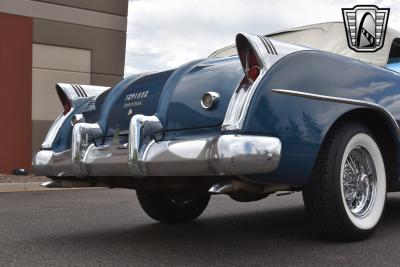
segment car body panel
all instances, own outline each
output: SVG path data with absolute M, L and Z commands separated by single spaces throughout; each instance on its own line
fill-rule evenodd
M 165 126 L 166 130 L 190 129 L 217 126 L 222 124 L 231 96 L 244 75 L 238 57 L 231 57 L 222 59 L 209 59 L 201 62 L 195 65 L 182 77 L 169 96 L 161 98 L 160 101 L 168 104 L 167 110 L 165 116 L 166 117 Z M 200 101 L 203 94 L 208 91 L 212 91 L 218 93 L 220 97 L 217 104 L 211 109 L 204 109 L 201 105 Z
M 244 132 L 249 133 L 278 136 L 282 142 L 282 159 L 279 167 L 273 173 L 259 176 L 256 180 L 264 182 L 280 182 L 292 184 L 304 184 L 310 175 L 321 145 L 327 132 L 337 119 L 347 112 L 364 107 L 355 105 L 297 97 L 275 93 L 273 89 L 284 89 L 335 97 L 360 100 L 377 104 L 385 108 L 399 121 L 400 117 L 400 102 L 399 98 L 400 88 L 400 77 L 397 73 L 334 54 L 316 51 L 302 51 L 290 55 L 277 62 L 268 72 L 254 95 L 245 123 Z
M 72 125 L 71 126 L 72 117 L 76 114 L 82 113 L 87 107 L 89 103 L 89 98 L 88 100 L 82 103 L 78 106 L 70 113 L 66 115 L 65 122 L 59 130 L 57 136 L 54 141 L 52 145 L 52 149 L 56 152 L 61 152 L 70 149 L 71 145 Z
M 144 74 L 134 75 L 125 79 L 115 86 L 107 96 L 102 107 L 101 108 L 99 118 L 99 124 L 106 136 L 112 136 L 117 132 L 126 134 L 129 126 L 130 118 L 135 114 L 140 114 L 151 115 L 155 113 L 157 109 L 157 105 L 163 86 L 173 72 L 173 70 L 150 74 Z

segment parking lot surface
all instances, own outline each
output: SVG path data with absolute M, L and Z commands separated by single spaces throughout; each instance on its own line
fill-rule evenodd
M 241 265 L 280 266 L 340 265 L 357 266 L 398 265 L 400 261 L 400 194 L 393 194 L 389 196 L 386 213 L 378 231 L 368 240 L 355 243 L 338 243 L 321 240 L 313 231 L 306 217 L 300 193 L 287 196 L 271 197 L 254 203 L 236 203 L 226 196 L 216 196 L 211 199 L 209 206 L 203 215 L 193 223 L 182 225 L 165 225 L 157 223 L 145 215 L 138 204 L 134 191 L 126 190 L 91 189 L 80 190 L 7 193 L 0 193 L 0 266 L 152 266 L 156 265 L 183 266 L 237 266 Z

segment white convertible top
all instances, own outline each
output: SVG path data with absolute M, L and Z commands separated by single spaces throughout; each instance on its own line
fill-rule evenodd
M 385 66 L 387 63 L 394 38 L 400 38 L 400 32 L 388 27 L 387 30 L 383 48 L 376 52 L 369 53 L 361 52 L 357 52 L 349 48 L 348 46 L 345 29 L 343 22 L 328 22 L 304 26 L 283 31 L 267 34 L 267 36 L 280 41 L 291 43 L 333 53 L 342 55 L 381 67 Z M 213 53 L 210 57 L 217 57 L 233 55 L 237 53 L 235 45 L 231 45 Z

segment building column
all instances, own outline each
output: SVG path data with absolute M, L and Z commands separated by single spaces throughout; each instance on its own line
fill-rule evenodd
M 32 65 L 32 18 L 8 14 L 0 13 L 0 132 L 0 173 L 9 173 L 15 168 L 25 168 L 30 169 L 32 153 L 31 149 L 32 145 Z

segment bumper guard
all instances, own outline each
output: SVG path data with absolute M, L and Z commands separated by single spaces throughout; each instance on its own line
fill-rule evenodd
M 157 141 L 157 135 L 161 134 L 163 130 L 162 125 L 156 116 L 135 115 L 131 118 L 129 133 L 129 140 L 127 144 L 120 145 L 117 137 L 111 145 L 95 145 L 96 141 L 102 136 L 101 128 L 96 124 L 80 123 L 75 125 L 73 129 L 71 150 L 56 153 L 50 150 L 40 150 L 33 159 L 33 170 L 36 175 L 59 177 L 84 177 L 121 176 L 141 177 L 152 176 L 207 176 L 230 175 L 241 175 L 271 172 L 277 168 L 281 155 L 281 141 L 275 137 L 227 134 L 209 138 L 203 138 L 180 140 Z

